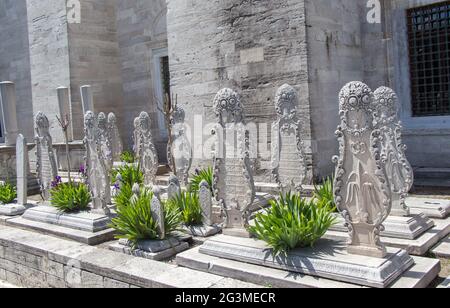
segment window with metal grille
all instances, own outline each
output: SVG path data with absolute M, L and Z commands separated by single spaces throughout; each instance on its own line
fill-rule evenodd
M 450 1 L 446 1 L 435 4 L 411 9 L 407 11 L 407 16 L 409 47 L 410 66 L 412 113 L 414 117 L 429 116 L 435 116 L 450 115 L 450 31 Z

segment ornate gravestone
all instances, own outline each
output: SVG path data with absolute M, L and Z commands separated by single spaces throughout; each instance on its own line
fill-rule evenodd
M 133 122 L 134 127 L 133 136 L 133 150 L 136 158 L 138 156 L 139 142 L 139 135 L 140 137 L 139 128 L 139 117 L 136 117 Z
M 58 174 L 57 166 L 53 149 L 52 137 L 49 132 L 49 121 L 46 115 L 39 111 L 35 118 L 35 128 L 36 134 L 35 138 L 37 163 L 36 163 L 38 179 L 39 184 L 41 188 L 41 193 L 44 201 L 48 201 L 50 197 L 50 190 L 53 182 Z
M 102 112 L 98 114 L 98 130 L 97 135 L 100 152 L 99 154 L 101 159 L 102 159 L 106 168 L 106 176 L 109 181 L 110 176 L 113 166 L 113 160 L 111 139 L 109 133 L 108 125 L 108 121 L 105 114 Z M 112 204 L 111 195 L 111 186 L 106 184 L 105 189 L 105 196 L 107 204 Z
M 25 137 L 20 133 L 17 138 L 16 147 L 16 161 L 17 187 L 16 185 L 17 193 L 17 204 L 23 206 L 27 205 L 28 193 L 28 178 L 29 164 L 27 143 Z
M 116 117 L 114 113 L 109 113 L 108 118 L 108 132 L 110 140 L 110 142 L 112 150 L 112 154 L 113 162 L 118 161 L 120 161 L 120 157 L 123 151 L 123 147 L 119 132 L 118 126 L 117 125 L 117 121 Z
M 202 208 L 203 218 L 203 223 L 208 226 L 212 226 L 213 224 L 212 213 L 212 206 L 213 208 L 212 199 L 212 194 L 210 188 L 210 187 L 207 181 L 203 180 L 200 184 L 199 197 L 200 204 Z
M 142 112 L 139 117 L 136 123 L 137 125 L 137 129 L 135 133 L 136 139 L 136 152 L 140 167 L 144 174 L 144 184 L 148 186 L 153 184 L 156 177 L 157 172 L 158 168 L 158 158 L 156 149 L 153 143 L 153 140 L 151 132 L 151 122 L 148 113 Z
M 376 104 L 373 93 L 369 87 L 361 82 L 351 82 L 342 89 L 339 96 L 340 102 L 340 112 L 341 124 L 336 132 L 339 142 L 340 156 L 334 160 L 337 164 L 334 189 L 336 205 L 346 221 L 349 232 L 349 241 L 348 252 L 352 254 L 364 255 L 383 258 L 387 254 L 385 246 L 380 242 L 380 232 L 384 230 L 382 224 L 390 214 L 392 204 L 390 188 L 384 162 L 381 156 L 382 147 L 381 134 L 378 125 L 374 124 L 373 114 Z
M 245 126 L 243 107 L 237 93 L 230 89 L 222 89 L 216 96 L 214 102 L 215 111 L 218 122 L 213 132 L 216 139 L 214 154 L 214 186 L 215 196 L 222 210 L 225 217 L 224 230 L 224 234 L 249 237 L 246 228 L 248 225 L 249 213 L 248 209 L 253 204 L 255 197 L 255 187 L 250 164 L 249 151 L 249 133 Z M 236 149 L 229 147 L 236 141 Z
M 298 96 L 295 90 L 292 86 L 285 84 L 279 88 L 276 94 L 275 103 L 278 119 L 277 121 L 273 123 L 272 129 L 274 138 L 272 141 L 272 162 L 273 174 L 281 192 L 285 193 L 290 191 L 295 192 L 301 192 L 306 176 L 306 164 L 304 151 L 304 147 L 301 135 L 301 125 L 297 114 Z
M 172 158 L 175 163 L 175 168 L 174 172 L 182 181 L 184 185 L 188 184 L 189 171 L 191 167 L 192 163 L 192 150 L 191 145 L 186 135 L 185 116 L 185 111 L 181 107 L 177 106 L 173 113 L 171 117 L 172 135 L 172 144 L 168 144 L 168 153 L 169 165 L 173 165 Z
M 177 197 L 180 196 L 181 192 L 181 188 L 179 179 L 174 175 L 171 175 L 169 178 L 169 183 L 167 191 L 168 199 L 169 200 Z
M 160 237 L 161 241 L 165 239 L 165 223 L 164 208 L 161 199 L 161 191 L 159 187 L 155 186 L 153 189 L 153 198 L 151 202 L 151 211 L 153 219 L 155 220 L 157 224 Z
M 109 214 L 109 211 L 107 207 L 107 193 L 106 195 L 107 187 L 110 185 L 109 178 L 107 171 L 107 163 L 102 157 L 102 153 L 98 130 L 99 131 L 97 119 L 92 111 L 88 111 L 85 116 L 84 122 L 85 134 L 84 142 L 86 150 L 86 167 L 88 179 L 88 183 L 92 197 L 93 203 L 93 212 L 100 214 Z
M 374 92 L 376 103 L 375 118 L 380 128 L 382 149 L 381 150 L 381 157 L 386 163 L 386 170 L 392 193 L 392 209 L 391 214 L 395 216 L 409 216 L 410 211 L 405 202 L 407 196 L 413 184 L 413 170 L 405 155 L 406 146 L 402 142 L 402 135 L 401 133 L 402 127 L 397 115 L 398 109 L 398 99 L 395 93 L 392 89 L 385 87 L 380 87 Z

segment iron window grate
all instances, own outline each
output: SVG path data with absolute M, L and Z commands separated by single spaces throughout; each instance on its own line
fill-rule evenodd
M 435 116 L 450 115 L 450 30 L 450 1 L 411 9 L 407 11 L 409 50 L 411 82 L 411 90 L 412 112 L 414 117 L 429 116 Z

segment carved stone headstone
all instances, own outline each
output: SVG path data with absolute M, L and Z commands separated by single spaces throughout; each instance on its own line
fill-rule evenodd
M 106 196 L 107 187 L 110 185 L 109 178 L 107 171 L 106 161 L 102 157 L 101 147 L 98 135 L 98 123 L 97 119 L 92 111 L 88 111 L 85 116 L 84 121 L 85 136 L 84 141 L 86 152 L 86 168 L 89 188 L 92 196 L 93 204 L 93 208 L 92 212 L 100 214 L 108 214 L 109 210 L 107 207 L 107 194 Z
M 383 258 L 387 254 L 385 246 L 380 242 L 380 233 L 383 229 L 382 224 L 389 215 L 391 210 L 391 193 L 384 163 L 381 158 L 382 144 L 380 138 L 381 133 L 378 126 L 374 124 L 373 113 L 376 107 L 376 102 L 372 90 L 362 82 L 352 82 L 343 87 L 339 95 L 341 123 L 336 133 L 339 141 L 340 156 L 334 158 L 337 165 L 336 169 L 334 190 L 336 205 L 346 221 L 349 232 L 349 240 L 348 253 Z
M 36 134 L 35 138 L 36 148 L 36 154 L 37 160 L 36 164 L 38 180 L 41 189 L 41 193 L 44 201 L 48 201 L 50 197 L 50 191 L 52 183 L 58 175 L 58 171 L 55 156 L 53 150 L 52 138 L 49 131 L 50 125 L 47 116 L 42 112 L 38 112 L 35 118 L 35 128 Z
M 210 188 L 210 187 L 207 181 L 203 180 L 200 184 L 199 197 L 200 204 L 202 208 L 203 218 L 203 223 L 208 226 L 212 226 L 213 224 L 212 211 L 212 205 L 213 207 L 212 200 L 212 194 Z
M 136 143 L 136 152 L 140 167 L 144 174 L 144 184 L 148 186 L 153 184 L 155 180 L 158 168 L 158 158 L 156 149 L 154 145 L 151 130 L 151 122 L 148 113 L 142 112 L 139 117 L 137 123 L 137 132 L 135 133 L 137 142 Z
M 5 82 L 0 82 L 0 105 L 2 118 L 0 120 L 0 125 L 4 125 L 0 129 L 3 130 L 4 138 L 4 143 L 8 146 L 14 146 L 17 138 L 18 132 L 18 122 L 16 108 L 17 104 L 16 100 L 16 96 L 15 83 L 7 81 Z
M 69 121 L 69 126 L 67 130 L 67 136 L 68 142 L 74 141 L 73 140 L 73 126 L 72 111 L 70 99 L 69 90 L 67 87 L 59 87 L 57 89 L 58 103 L 60 111 L 59 114 L 60 119 L 64 121 L 67 118 Z
M 114 113 L 109 113 L 108 118 L 108 127 L 109 135 L 112 151 L 112 157 L 114 162 L 120 161 L 120 157 L 123 151 L 123 147 L 119 132 L 118 126 L 117 125 L 117 121 L 116 117 Z
M 406 157 L 406 146 L 402 142 L 402 126 L 398 116 L 398 100 L 397 96 L 393 90 L 387 87 L 380 87 L 374 93 L 376 102 L 375 119 L 380 127 L 382 148 L 381 153 L 382 160 L 386 161 L 386 172 L 391 186 L 392 198 L 392 208 L 391 215 L 398 216 L 409 216 L 410 211 L 405 202 L 407 195 L 413 185 L 414 179 L 413 170 Z
M 276 94 L 275 103 L 278 119 L 277 121 L 273 123 L 272 130 L 274 138 L 272 141 L 272 168 L 274 177 L 277 182 L 282 193 L 293 192 L 301 192 L 306 176 L 306 164 L 304 147 L 301 135 L 301 124 L 297 114 L 298 96 L 295 90 L 292 86 L 285 84 L 279 88 Z
M 180 196 L 181 192 L 181 188 L 179 179 L 174 175 L 171 175 L 169 178 L 169 182 L 167 192 L 168 198 L 169 200 L 177 197 Z
M 16 188 L 17 192 L 17 204 L 23 206 L 27 205 L 28 189 L 28 171 L 29 165 L 27 144 L 26 140 L 22 134 L 19 134 L 17 138 L 16 147 L 16 159 L 17 163 L 16 167 L 17 171 L 16 170 L 17 178 L 17 184 Z
M 100 158 L 104 161 L 106 169 L 106 177 L 109 182 L 111 172 L 113 167 L 113 160 L 111 139 L 109 134 L 108 123 L 107 119 L 105 114 L 101 112 L 98 115 L 98 132 L 97 132 L 99 148 L 100 148 Z M 105 190 L 105 196 L 107 204 L 111 204 L 111 189 L 110 185 L 106 185 Z
M 82 104 L 83 112 L 83 114 L 85 114 L 89 111 L 95 112 L 94 108 L 93 97 L 92 87 L 89 85 L 85 85 L 80 88 Z
M 239 236 L 249 236 L 247 230 L 249 216 L 250 214 L 248 210 L 254 202 L 255 196 L 255 189 L 249 155 L 249 133 L 245 126 L 243 106 L 237 93 L 230 89 L 223 89 L 219 91 L 214 100 L 214 107 L 218 123 L 213 131 L 216 140 L 214 154 L 214 186 L 215 196 L 222 210 L 225 217 L 224 230 L 224 234 Z M 229 145 L 236 145 L 236 147 Z
M 138 149 L 140 148 L 139 143 L 140 137 L 139 139 L 140 134 L 139 129 L 139 117 L 136 117 L 133 122 L 134 127 L 133 136 L 133 150 L 136 158 L 138 155 Z
M 192 163 L 192 148 L 190 143 L 186 135 L 185 115 L 185 111 L 179 106 L 177 106 L 173 113 L 171 118 L 172 134 L 172 144 L 168 144 L 168 153 L 169 165 L 173 165 L 171 160 L 174 159 L 175 163 L 175 168 L 174 172 L 182 181 L 184 185 L 188 184 L 189 171 L 191 167 Z
M 159 187 L 155 186 L 153 189 L 153 198 L 151 202 L 151 211 L 153 219 L 155 220 L 157 224 L 160 237 L 161 241 L 165 239 L 165 222 L 164 209 L 163 204 L 161 200 L 161 191 Z

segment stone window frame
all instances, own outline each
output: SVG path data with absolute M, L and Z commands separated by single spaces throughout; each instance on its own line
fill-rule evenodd
M 164 93 L 162 93 L 162 85 L 163 85 L 161 77 L 161 58 L 169 56 L 168 48 L 160 48 L 152 50 L 152 60 L 151 58 L 153 69 L 153 82 L 154 92 L 157 100 L 162 104 L 164 97 Z M 168 133 L 166 129 L 165 122 L 165 118 L 163 114 L 157 110 L 157 118 L 160 138 L 164 139 L 168 138 Z M 162 106 L 159 107 L 162 108 Z
M 407 21 L 407 10 L 414 8 L 438 3 L 444 1 L 428 0 L 423 0 L 418 3 L 414 3 L 408 0 L 402 0 L 392 5 L 391 24 L 392 22 L 392 39 L 389 43 L 392 47 L 392 54 L 388 55 L 392 60 L 393 76 L 394 84 L 401 102 L 400 117 L 403 123 L 406 135 L 418 133 L 424 134 L 431 133 L 438 135 L 445 135 L 450 134 L 450 116 L 432 116 L 414 117 L 412 113 L 410 70 L 408 34 Z

